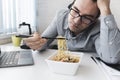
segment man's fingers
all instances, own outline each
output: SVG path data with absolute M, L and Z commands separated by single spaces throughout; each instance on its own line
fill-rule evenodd
M 28 38 L 27 38 L 22 39 L 26 42 L 32 42 L 42 39 L 39 37 L 30 37 Z
M 29 46 L 31 49 L 36 50 L 40 49 L 47 41 L 47 39 L 40 38 L 42 37 L 36 32 L 33 34 L 33 37 L 25 38 L 23 39 L 27 46 Z
M 33 45 L 35 46 L 31 46 L 29 47 L 34 50 L 38 50 L 43 46 L 41 45 Z

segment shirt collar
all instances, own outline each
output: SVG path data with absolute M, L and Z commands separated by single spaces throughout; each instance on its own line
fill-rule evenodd
M 64 28 L 65 30 L 68 29 L 68 17 L 69 13 L 68 13 L 65 18 L 65 24 Z

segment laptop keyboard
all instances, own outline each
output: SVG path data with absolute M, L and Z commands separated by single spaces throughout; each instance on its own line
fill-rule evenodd
M 12 51 L 10 52 L 4 52 L 3 56 L 0 61 L 0 66 L 7 66 L 5 67 L 10 66 L 14 66 L 18 64 L 18 60 L 20 55 L 20 51 Z

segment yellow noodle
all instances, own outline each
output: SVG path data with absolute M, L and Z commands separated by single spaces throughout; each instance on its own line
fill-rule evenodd
M 79 57 L 68 54 L 68 51 L 67 50 L 69 50 L 67 49 L 66 39 L 58 39 L 58 54 L 51 59 L 56 61 L 62 61 L 62 62 L 73 62 L 73 63 L 79 62 Z M 64 38 L 64 37 L 60 37 L 60 38 Z M 67 53 L 66 53 L 67 52 Z
M 65 52 L 66 50 L 67 52 L 66 40 L 67 39 L 58 39 L 58 53 L 60 54 L 64 54 Z M 61 37 L 59 38 L 63 38 L 65 37 Z

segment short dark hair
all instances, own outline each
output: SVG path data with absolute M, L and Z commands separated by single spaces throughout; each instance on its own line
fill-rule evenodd
M 68 9 L 70 9 L 72 7 L 76 0 L 72 0 L 74 1 L 68 5 Z M 100 15 L 100 10 L 99 10 L 97 15 L 96 17 L 97 19 Z M 97 2 L 97 0 L 92 0 L 93 2 Z
M 72 0 L 74 1 L 68 5 L 69 10 L 70 9 L 76 0 Z M 97 0 L 92 0 L 93 2 L 97 2 Z
M 72 0 L 74 1 L 68 5 L 69 10 L 73 5 L 76 0 Z
M 92 0 L 93 2 L 97 2 L 97 0 Z

